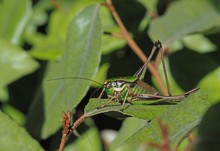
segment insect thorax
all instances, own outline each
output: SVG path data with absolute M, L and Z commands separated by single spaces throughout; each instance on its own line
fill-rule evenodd
M 130 91 L 135 84 L 136 82 L 135 80 L 132 82 L 123 79 L 119 79 L 117 80 L 109 80 L 104 83 L 104 89 L 106 93 L 109 98 L 117 98 L 119 100 L 124 100 L 124 99 L 126 96 Z

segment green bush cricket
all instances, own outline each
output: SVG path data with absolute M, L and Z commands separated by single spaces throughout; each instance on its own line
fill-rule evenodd
M 103 108 L 104 107 L 108 104 L 114 101 L 123 103 L 122 104 L 122 109 L 127 101 L 128 102 L 130 103 L 137 100 L 146 100 L 146 101 L 150 100 L 173 101 L 171 100 L 179 101 L 194 93 L 199 90 L 199 88 L 195 88 L 189 91 L 182 94 L 176 95 L 171 95 L 171 91 L 170 88 L 167 74 L 164 61 L 163 58 L 163 54 L 161 42 L 159 40 L 154 43 L 153 49 L 152 49 L 149 57 L 143 66 L 132 76 L 122 77 L 112 78 L 107 80 L 102 84 L 96 81 L 92 80 L 88 78 L 80 77 L 66 77 L 62 78 L 50 79 L 49 81 L 53 80 L 66 79 L 79 79 L 91 81 L 96 83 L 102 86 L 103 88 L 98 98 L 101 98 L 104 92 L 106 93 L 109 100 L 108 102 L 99 107 L 99 108 Z M 158 48 L 161 53 L 161 57 L 166 83 L 169 96 L 166 96 L 160 95 L 159 91 L 149 85 L 143 81 L 147 68 L 147 67 L 150 62 L 153 55 Z
M 161 100 L 168 101 L 173 100 L 178 101 L 197 91 L 200 88 L 196 88 L 182 94 L 172 96 L 171 93 L 168 80 L 164 62 L 163 57 L 163 52 L 161 52 L 161 55 L 164 72 L 168 91 L 169 96 L 163 96 L 154 88 L 150 86 L 146 83 L 142 81 L 144 77 L 148 65 L 156 49 L 162 50 L 162 46 L 160 41 L 156 41 L 154 44 L 153 48 L 149 57 L 145 64 L 132 76 L 125 77 L 113 78 L 106 80 L 103 86 L 103 90 L 99 96 L 100 99 L 104 91 L 106 93 L 109 99 L 109 101 L 101 106 L 100 108 L 102 108 L 113 101 L 123 102 L 122 103 L 122 108 L 123 108 L 126 102 L 131 102 L 137 100 Z

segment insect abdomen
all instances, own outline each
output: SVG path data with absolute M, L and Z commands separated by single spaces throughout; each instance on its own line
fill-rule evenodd
M 152 87 L 140 80 L 138 80 L 137 79 L 136 84 L 133 88 L 133 94 L 151 94 L 158 95 L 159 93 L 156 89 Z

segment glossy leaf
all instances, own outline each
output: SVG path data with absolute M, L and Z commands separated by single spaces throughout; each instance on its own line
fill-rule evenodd
M 112 112 L 117 112 L 126 116 L 132 116 L 138 118 L 149 120 L 150 120 L 155 118 L 166 111 L 167 109 L 172 108 L 173 105 L 171 104 L 165 105 L 158 105 L 160 104 L 157 102 L 159 101 L 141 101 L 133 102 L 132 105 L 130 103 L 126 103 L 123 109 L 121 103 L 113 102 L 109 104 L 102 108 L 100 108 L 102 105 L 109 101 L 108 99 L 101 99 L 91 98 L 84 111 L 87 116 L 92 116 L 103 113 Z M 159 104 L 153 104 L 156 102 L 158 103 Z
M 199 83 L 200 84 L 198 84 L 201 89 L 205 94 L 209 95 L 210 99 L 211 97 L 213 101 L 215 101 L 220 100 L 220 92 L 219 94 L 220 86 L 220 67 L 218 67 L 218 68 L 208 73 Z
M 154 14 L 157 13 L 156 4 L 157 6 L 158 0 L 147 0 L 149 1 L 142 0 L 138 0 L 138 2 L 140 2 L 144 7 L 145 5 L 145 7 L 147 10 L 147 12 L 149 16 Z
M 12 106 L 7 104 L 6 104 L 2 106 L 2 111 L 5 113 L 19 125 L 22 126 L 25 124 L 25 115 L 23 113 Z
M 176 40 L 178 40 L 182 38 L 188 34 L 199 32 L 207 31 L 216 26 L 220 26 L 220 15 L 210 3 L 206 1 L 192 1 L 186 0 L 184 1 L 177 1 L 172 3 L 164 15 L 164 16 L 161 17 L 152 21 L 150 25 L 150 28 L 148 32 L 149 35 L 153 41 L 160 39 L 165 46 L 169 45 Z
M 97 71 L 99 65 L 101 52 L 100 53 L 101 31 L 101 25 L 99 15 L 99 5 L 93 5 L 85 8 L 74 18 L 69 27 L 67 38 L 67 42 L 65 54 L 61 60 L 50 64 L 49 69 L 47 75 L 44 79 L 43 85 L 44 95 L 44 112 L 42 113 L 37 112 L 40 102 L 33 104 L 31 112 L 29 114 L 29 122 L 28 127 L 31 129 L 35 129 L 33 125 L 35 125 L 32 117 L 40 116 L 44 121 L 41 134 L 40 134 L 42 138 L 46 138 L 52 134 L 56 132 L 61 125 L 59 121 L 61 117 L 62 111 L 73 110 L 80 102 L 86 93 L 91 83 L 90 81 L 76 79 L 64 80 L 60 79 L 55 81 L 46 81 L 54 78 L 77 77 L 86 77 L 92 79 Z
M 205 96 L 201 94 L 195 94 L 187 98 L 176 106 L 168 110 L 163 114 L 149 124 L 144 127 L 136 132 L 136 133 L 127 140 L 125 140 L 125 143 L 133 144 L 151 142 L 160 142 L 161 140 L 161 134 L 159 130 L 158 123 L 157 124 L 158 119 L 162 120 L 162 122 L 168 126 L 169 130 L 169 138 L 171 142 L 171 146 L 173 147 L 177 145 L 192 129 L 198 126 L 201 120 L 201 118 L 204 113 L 211 104 L 211 101 Z
M 157 15 L 158 14 L 157 11 L 157 6 L 158 0 L 138 0 L 138 2 L 139 2 L 145 7 L 147 12 L 146 13 L 145 17 L 142 20 L 139 26 L 139 30 L 144 31 L 149 24 L 153 17 Z
M 207 38 L 201 34 L 195 34 L 193 35 L 187 36 L 183 38 L 184 43 L 186 46 L 187 47 L 191 49 L 192 50 L 202 53 L 206 53 L 211 52 L 216 50 L 216 46 Z
M 117 150 L 131 150 L 131 151 L 135 149 L 136 150 L 137 150 L 138 146 L 140 150 L 141 146 L 140 144 L 134 145 L 132 145 L 124 143 L 124 140 L 127 140 L 129 138 L 137 131 L 147 124 L 149 123 L 145 120 L 139 119 L 132 117 L 129 118 L 126 118 L 123 123 L 117 136 L 114 140 L 109 146 L 110 151 L 111 150 L 114 150 L 115 146 L 118 146 Z
M 3 102 L 7 102 L 7 101 L 9 97 L 9 95 L 7 89 L 8 88 L 2 87 L 0 89 L 0 101 Z
M 0 79 L 0 87 L 3 87 L 7 85 L 17 79 L 22 77 L 23 76 L 28 74 L 31 73 L 38 68 L 38 63 L 34 60 L 24 51 L 20 48 L 15 46 L 4 40 L 0 40 L 0 66 L 1 70 Z
M 63 54 L 63 50 L 65 49 L 65 44 L 68 27 L 73 18 L 80 10 L 89 5 L 99 2 L 101 0 L 94 0 L 90 1 L 84 0 L 78 1 L 80 0 L 76 0 L 68 4 L 63 5 L 65 6 L 60 5 L 61 9 L 56 10 L 52 13 L 49 21 L 48 34 L 47 36 L 38 35 L 38 37 L 30 35 L 31 39 L 34 44 L 34 46 L 30 53 L 33 57 L 44 60 L 53 60 L 59 57 Z
M 2 112 L 0 110 L 0 135 L 0 150 L 8 151 L 21 150 L 26 150 L 39 151 L 43 151 L 43 149 L 39 144 L 39 143 L 34 140 L 25 130 L 24 128 L 20 127 L 6 115 Z
M 3 0 L 0 4 L 0 35 L 1 39 L 3 37 L 9 41 L 13 44 L 18 44 L 18 42 L 19 42 L 25 27 L 29 20 L 31 15 L 31 4 L 30 0 L 20 0 L 19 2 L 15 0 Z
M 104 83 L 107 78 L 107 72 L 109 68 L 109 63 L 105 63 L 101 65 L 100 66 L 100 67 L 94 79 L 96 81 L 100 83 Z M 92 86 L 96 87 L 100 87 L 100 85 L 96 83 L 93 83 Z
M 118 49 L 124 46 L 125 46 L 126 42 L 123 38 L 115 37 L 111 35 L 103 34 L 102 39 L 102 47 L 101 45 L 102 54 L 106 54 L 105 55 L 117 50 Z M 102 20 L 103 26 L 103 28 L 104 32 L 108 32 L 118 34 L 116 33 L 120 34 L 120 32 L 121 32 L 119 28 L 116 24 L 112 18 L 111 14 L 107 8 L 104 7 L 100 9 L 100 16 Z

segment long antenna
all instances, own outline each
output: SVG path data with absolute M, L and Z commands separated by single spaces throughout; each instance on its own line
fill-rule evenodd
M 46 81 L 51 81 L 60 80 L 65 79 L 63 80 L 76 79 L 80 79 L 90 81 L 100 85 L 103 86 L 103 84 L 91 79 L 82 77 L 65 77 L 61 78 L 57 78 L 49 79 Z

